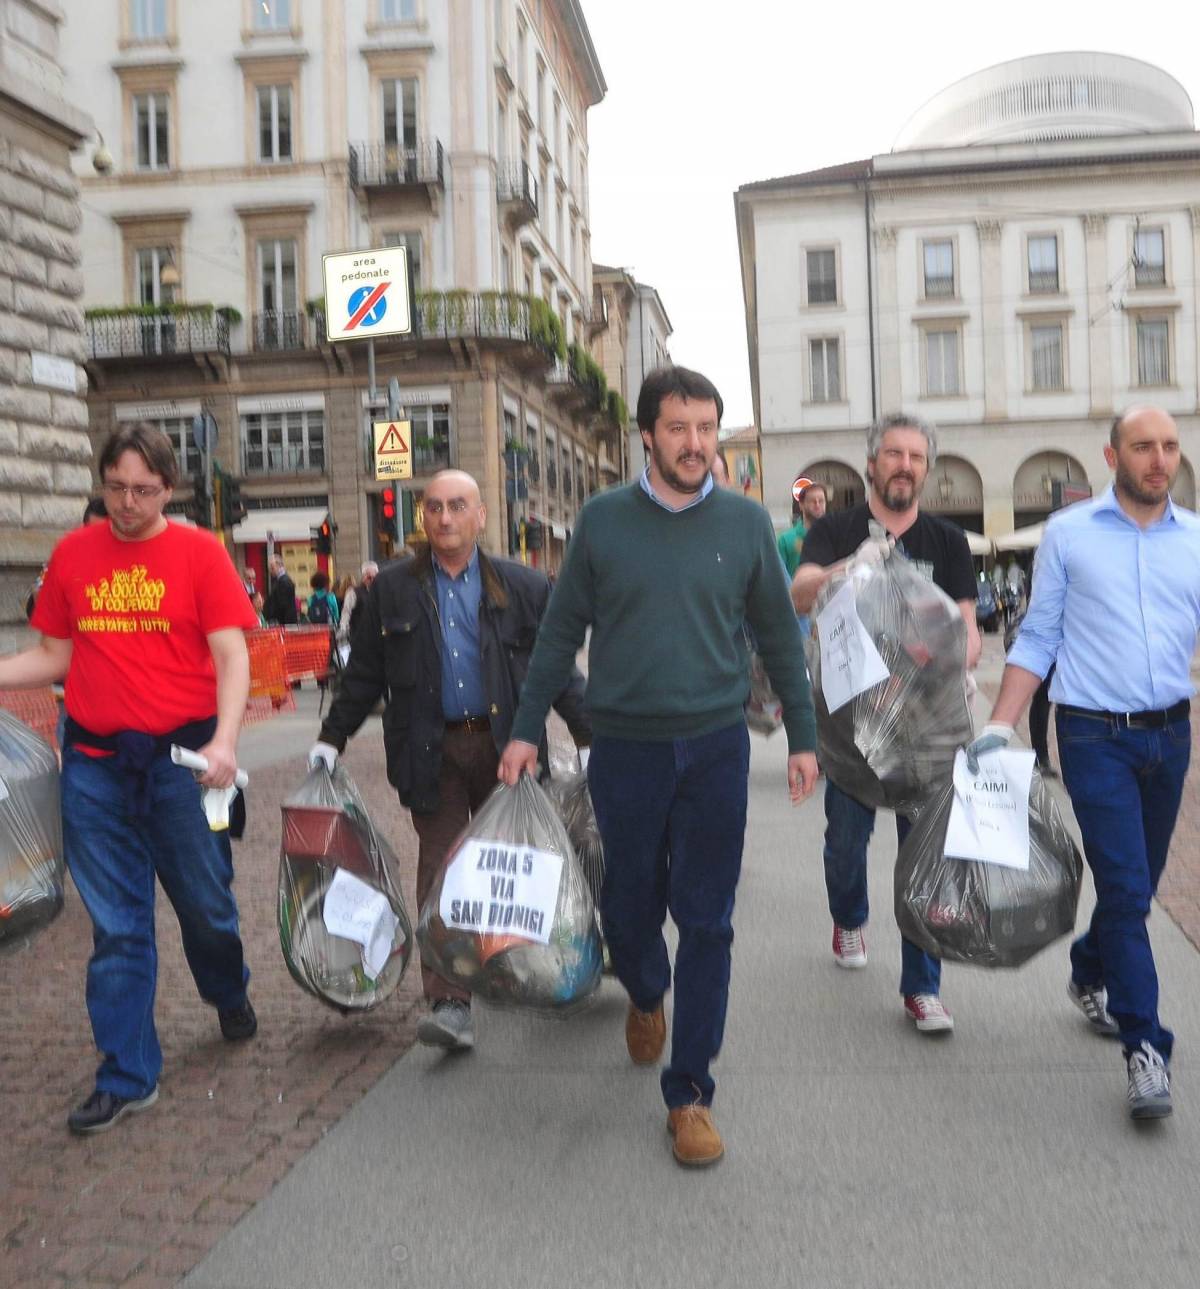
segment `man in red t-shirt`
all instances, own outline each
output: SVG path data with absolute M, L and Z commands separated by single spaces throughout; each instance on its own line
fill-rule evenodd
M 236 742 L 250 683 L 244 631 L 258 622 L 228 554 L 210 534 L 165 519 L 178 471 L 167 436 L 140 422 L 114 432 L 103 447 L 98 463 L 109 520 L 67 534 L 52 555 L 30 624 L 41 633 L 37 646 L 0 661 L 0 687 L 39 687 L 65 678 L 66 735 L 61 779 L 65 858 L 94 926 L 94 951 L 88 967 L 87 1002 L 96 1044 L 103 1055 L 93 1094 L 67 1117 L 72 1132 L 103 1132 L 127 1113 L 154 1104 L 162 1061 L 153 1015 L 157 967 L 154 927 L 155 875 L 179 918 L 185 955 L 202 998 L 217 1008 L 222 1033 L 229 1040 L 252 1038 L 258 1024 L 246 992 L 248 979 L 239 932 L 229 833 L 210 830 L 201 804 L 201 787 L 228 788 L 236 773 Z M 169 759 L 172 742 L 194 749 L 207 759 L 209 770 L 198 779 Z

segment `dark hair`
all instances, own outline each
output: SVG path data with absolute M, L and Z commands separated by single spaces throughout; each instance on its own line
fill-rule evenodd
M 314 591 L 325 590 L 329 589 L 329 579 L 328 574 L 318 571 L 312 574 L 310 581 L 310 585 Z
M 160 477 L 166 487 L 174 489 L 178 481 L 178 468 L 175 453 L 170 441 L 165 434 L 146 422 L 140 421 L 125 425 L 111 433 L 101 450 L 98 463 L 99 475 L 103 483 L 107 469 L 114 467 L 125 452 L 132 451 L 139 455 L 149 470 Z
M 637 422 L 640 430 L 652 433 L 664 398 L 674 396 L 687 400 L 713 401 L 716 405 L 718 425 L 723 415 L 723 401 L 716 387 L 708 378 L 697 372 L 680 366 L 657 368 L 649 373 L 642 383 L 637 402 Z
M 107 518 L 107 510 L 103 497 L 90 497 L 86 505 L 80 523 L 86 526 L 91 518 Z

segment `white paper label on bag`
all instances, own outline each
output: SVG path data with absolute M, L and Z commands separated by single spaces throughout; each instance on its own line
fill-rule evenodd
M 348 871 L 339 867 L 325 896 L 323 907 L 324 926 L 330 934 L 351 940 L 361 946 L 364 970 L 371 979 L 378 979 L 392 952 L 393 941 L 399 921 L 386 896 Z
M 460 848 L 446 871 L 438 911 L 447 926 L 488 934 L 515 934 L 541 944 L 548 944 L 562 876 L 563 858 L 557 854 L 489 839 L 471 838 Z
M 859 694 L 888 678 L 889 672 L 857 612 L 853 582 L 848 581 L 830 600 L 816 617 L 816 622 L 821 654 L 821 686 L 828 711 L 832 714 Z
M 971 773 L 964 750 L 956 752 L 953 775 L 954 793 L 943 852 L 950 857 L 990 863 L 1024 871 L 1029 867 L 1029 805 L 1035 754 L 1032 750 L 1014 749 L 985 753 L 979 759 L 979 772 Z

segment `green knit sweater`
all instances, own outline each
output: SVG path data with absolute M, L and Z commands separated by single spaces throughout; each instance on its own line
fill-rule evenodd
M 801 638 L 769 519 L 761 506 L 729 490 L 715 488 L 700 504 L 676 513 L 662 508 L 636 483 L 597 494 L 581 511 L 538 636 L 512 730 L 513 738 L 537 744 L 552 700 L 562 690 L 590 625 L 587 707 L 595 733 L 646 742 L 694 737 L 741 721 L 749 691 L 747 646 L 743 626 L 748 621 L 782 707 L 790 752 L 815 749 L 815 724 Z

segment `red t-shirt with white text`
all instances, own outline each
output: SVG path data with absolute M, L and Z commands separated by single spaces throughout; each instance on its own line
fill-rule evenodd
M 45 635 L 74 642 L 65 688 L 65 709 L 83 728 L 104 736 L 131 729 L 158 736 L 194 720 L 211 718 L 217 711 L 216 672 L 206 635 L 225 628 L 257 628 L 257 617 L 225 548 L 209 532 L 169 521 L 164 531 L 143 541 L 129 542 L 114 537 L 107 521 L 71 531 L 54 549 L 30 625 Z

